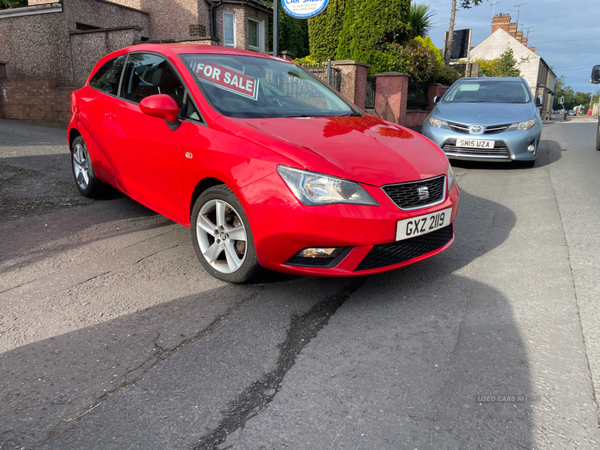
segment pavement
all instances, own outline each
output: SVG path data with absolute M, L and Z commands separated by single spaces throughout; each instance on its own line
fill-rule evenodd
M 0 120 L 0 234 L 5 237 L 0 246 L 0 448 L 65 449 L 464 449 L 597 449 L 600 445 L 599 415 L 600 339 L 598 328 L 599 237 L 597 232 L 600 153 L 595 150 L 595 125 L 585 116 L 544 125 L 540 155 L 534 169 L 488 164 L 454 163 L 461 194 L 455 245 L 442 254 L 407 268 L 375 276 L 336 280 L 278 276 L 250 286 L 231 286 L 206 276 L 195 258 L 187 229 L 118 194 L 104 201 L 81 200 L 72 181 L 63 130 Z

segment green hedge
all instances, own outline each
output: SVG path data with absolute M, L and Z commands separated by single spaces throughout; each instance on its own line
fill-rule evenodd
M 308 20 L 308 26 L 310 45 L 310 54 L 313 59 L 320 61 L 325 61 L 329 59 L 335 59 L 341 33 L 343 26 L 346 0 L 330 0 L 326 9 L 316 17 Z
M 344 20 L 336 55 L 336 59 L 350 59 L 367 63 L 384 68 L 389 64 L 389 57 L 382 52 L 382 42 L 402 42 L 406 39 L 410 30 L 409 22 L 410 0 L 346 0 Z

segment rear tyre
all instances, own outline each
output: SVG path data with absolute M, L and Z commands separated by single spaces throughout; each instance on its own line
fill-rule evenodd
M 106 185 L 96 177 L 92 162 L 85 142 L 80 135 L 73 140 L 71 147 L 72 165 L 73 173 L 77 188 L 82 195 L 91 198 L 98 198 L 103 196 L 106 191 Z
M 226 185 L 218 185 L 208 189 L 200 195 L 193 208 L 191 219 L 191 232 L 193 245 L 198 258 L 206 271 L 216 278 L 232 283 L 248 283 L 257 277 L 261 271 L 257 258 L 250 225 L 241 204 L 233 192 Z

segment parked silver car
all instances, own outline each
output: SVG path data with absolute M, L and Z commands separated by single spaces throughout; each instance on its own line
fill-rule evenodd
M 443 149 L 449 159 L 508 162 L 514 161 L 533 166 L 537 157 L 542 127 L 542 123 L 538 107 L 542 99 L 535 100 L 527 83 L 521 78 L 465 78 L 454 83 L 441 99 L 437 97 L 433 101 L 437 104 L 423 125 L 422 133 Z

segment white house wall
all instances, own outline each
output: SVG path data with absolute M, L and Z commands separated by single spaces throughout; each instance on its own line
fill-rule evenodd
M 475 47 L 471 52 L 471 60 L 478 59 L 484 59 L 489 60 L 497 58 L 509 48 L 513 50 L 515 58 L 517 62 L 517 66 L 520 71 L 522 76 L 527 82 L 533 92 L 536 91 L 538 73 L 540 60 L 540 56 L 533 52 L 502 29 L 499 29 Z

